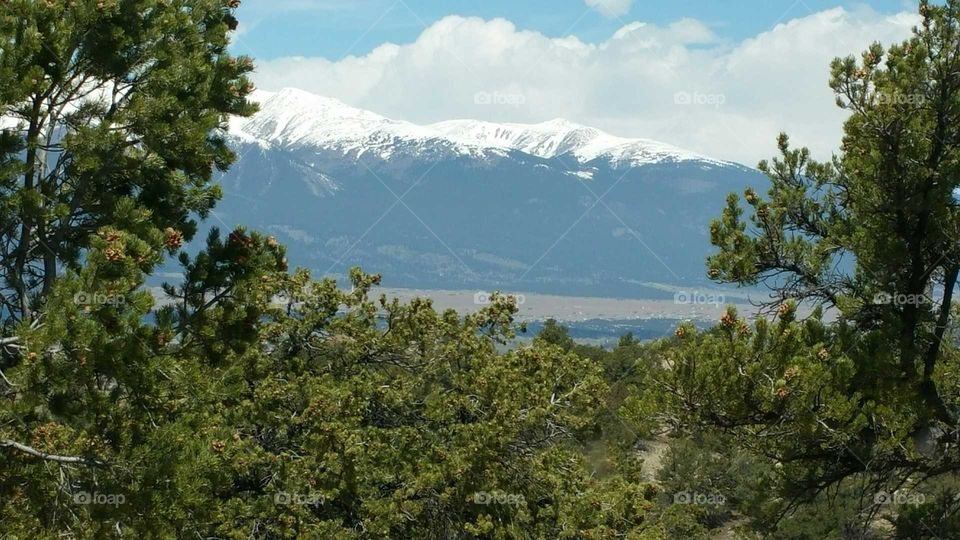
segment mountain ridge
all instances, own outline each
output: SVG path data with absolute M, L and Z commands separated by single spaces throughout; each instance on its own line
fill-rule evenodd
M 450 155 L 502 157 L 511 150 L 544 159 L 571 159 L 576 164 L 585 166 L 599 159 L 618 168 L 664 163 L 697 162 L 710 166 L 727 167 L 744 167 L 740 164 L 714 158 L 651 139 L 622 137 L 560 118 L 535 124 L 503 123 L 466 119 L 457 119 L 422 125 L 391 119 L 370 111 L 350 106 L 338 100 L 293 88 L 286 88 L 276 92 L 256 91 L 251 99 L 260 104 L 261 110 L 251 118 L 230 120 L 229 134 L 239 141 L 256 143 L 266 147 L 278 146 L 291 148 L 314 147 L 334 150 L 357 158 L 370 153 L 384 159 L 390 159 L 398 154 L 415 155 L 418 149 L 443 147 Z

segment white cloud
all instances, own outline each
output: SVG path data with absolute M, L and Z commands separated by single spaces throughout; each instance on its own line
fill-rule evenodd
M 616 17 L 624 15 L 628 13 L 632 4 L 632 0 L 585 0 L 586 5 L 599 11 L 608 17 Z
M 852 12 L 839 8 L 792 20 L 739 43 L 725 42 L 698 20 L 685 19 L 666 26 L 630 22 L 605 41 L 590 43 L 574 37 L 549 38 L 538 32 L 523 30 L 503 19 L 447 17 L 426 28 L 415 42 L 401 45 L 385 44 L 366 55 L 333 61 L 321 58 L 286 58 L 260 62 L 256 81 L 265 91 L 295 86 L 394 118 L 424 123 L 456 118 L 474 118 L 495 121 L 538 122 L 560 117 L 601 128 L 616 135 L 657 139 L 721 158 L 738 160 L 752 165 L 775 152 L 775 137 L 780 130 L 790 133 L 796 143 L 810 146 L 818 157 L 828 157 L 839 142 L 843 117 L 827 85 L 830 61 L 835 57 L 858 53 L 876 39 L 887 44 L 907 37 L 916 18 L 911 14 L 881 15 L 867 8 Z M 478 103 L 474 96 L 481 92 L 523 98 L 495 100 L 492 104 Z

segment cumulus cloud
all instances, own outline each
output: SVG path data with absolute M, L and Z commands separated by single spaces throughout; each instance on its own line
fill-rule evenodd
M 913 14 L 882 15 L 868 8 L 852 11 L 836 8 L 786 22 L 740 43 L 724 41 L 702 22 L 687 18 L 665 26 L 632 22 L 602 41 L 586 42 L 572 36 L 552 37 L 519 28 L 509 21 L 449 16 L 429 26 L 412 44 L 385 44 L 366 54 L 333 61 L 322 58 L 283 58 L 260 62 L 255 82 L 264 90 L 295 87 L 340 99 L 349 104 L 393 118 L 425 123 L 457 118 L 471 118 L 504 122 L 539 122 L 560 117 L 600 128 L 617 135 L 656 139 L 720 158 L 737 160 L 751 165 L 774 154 L 776 133 L 786 130 L 797 143 L 808 145 L 819 158 L 829 157 L 839 142 L 844 113 L 835 107 L 833 95 L 827 85 L 829 62 L 835 57 L 858 53 L 875 40 L 887 43 L 903 40 L 917 21 Z
M 611 17 L 615 17 L 624 15 L 629 11 L 632 4 L 632 0 L 585 0 L 586 5 L 590 7 L 598 10 L 606 16 Z

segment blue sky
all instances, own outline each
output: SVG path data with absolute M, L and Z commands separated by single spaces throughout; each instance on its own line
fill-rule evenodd
M 757 34 L 780 22 L 837 6 L 855 10 L 866 6 L 882 13 L 914 8 L 914 3 L 901 0 L 875 0 L 868 2 L 825 0 L 650 0 L 630 3 L 629 11 L 611 16 L 589 6 L 582 0 L 382 0 L 245 0 L 239 13 L 244 27 L 235 51 L 267 59 L 288 56 L 321 56 L 328 59 L 339 59 L 348 54 L 365 54 L 384 42 L 405 43 L 412 41 L 428 26 L 448 15 L 477 16 L 485 19 L 506 18 L 522 28 L 535 30 L 552 37 L 574 35 L 588 41 L 599 39 L 612 33 L 629 21 L 640 20 L 662 25 L 684 18 L 694 18 L 703 22 L 724 38 L 740 40 Z
M 295 87 L 394 119 L 421 124 L 466 118 L 497 122 L 537 123 L 559 118 L 602 129 L 614 135 L 658 140 L 716 157 L 752 164 L 775 153 L 777 133 L 784 131 L 825 160 L 839 143 L 845 112 L 839 110 L 827 84 L 830 60 L 861 52 L 875 40 L 887 44 L 904 40 L 918 21 L 915 1 L 877 0 L 868 3 L 837 0 L 511 0 L 245 0 L 237 13 L 241 23 L 232 51 L 253 56 L 258 67 L 253 81 L 266 92 Z

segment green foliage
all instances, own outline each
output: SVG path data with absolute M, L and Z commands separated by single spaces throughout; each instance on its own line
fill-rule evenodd
M 543 328 L 536 338 L 542 341 L 557 346 L 566 351 L 573 349 L 575 344 L 567 328 L 558 323 L 556 320 L 551 318 L 545 321 Z
M 325 501 L 318 508 L 300 507 L 240 510 L 232 519 L 261 521 L 279 536 L 301 534 L 315 526 L 347 536 L 360 525 L 369 535 L 441 538 L 464 533 L 465 527 L 475 534 L 497 531 L 496 536 L 538 527 L 554 530 L 558 513 L 550 501 L 558 489 L 580 489 L 587 477 L 576 455 L 557 443 L 589 429 L 606 389 L 598 371 L 581 360 L 554 347 L 525 348 L 498 356 L 494 347 L 498 339 L 511 339 L 510 328 L 501 322 L 515 308 L 499 297 L 482 313 L 462 319 L 452 312 L 437 314 L 425 299 L 404 305 L 382 298 L 376 304 L 366 299 L 367 277 L 355 274 L 354 293 L 340 293 L 329 280 L 300 295 L 302 301 L 267 326 L 269 357 L 252 358 L 226 376 L 223 383 L 241 392 L 240 407 L 223 412 L 244 451 L 230 460 L 250 463 L 251 470 L 234 470 L 233 486 L 241 478 L 260 478 L 258 456 L 272 456 L 273 480 L 256 486 L 244 499 L 271 498 L 276 492 L 310 493 Z M 506 503 L 481 504 L 478 493 L 505 494 Z M 388 328 L 377 329 L 377 312 L 382 311 Z M 557 467 L 565 467 L 570 476 L 559 476 Z M 284 521 L 303 524 L 291 529 Z M 335 316 L 341 306 L 347 313 Z
M 622 531 L 642 531 L 656 520 L 656 489 L 640 480 L 636 467 L 624 462 L 598 479 L 584 445 L 597 428 L 609 392 L 601 366 L 544 342 L 498 354 L 498 344 L 513 339 L 514 300 L 496 295 L 490 307 L 463 319 L 453 312 L 437 313 L 428 301 L 370 301 L 368 291 L 380 278 L 354 272 L 352 292 L 339 290 L 331 280 L 312 282 L 306 272 L 284 273 L 281 248 L 270 239 L 236 230 L 224 241 L 213 233 L 205 251 L 183 259 L 186 281 L 167 290 L 175 302 L 155 310 L 155 323 L 144 322 L 154 302 L 141 288 L 138 268 L 102 258 L 96 248 L 82 274 L 64 276 L 49 299 L 45 323 L 21 333 L 29 360 L 6 373 L 19 392 L 14 407 L 1 411 L 14 436 L 39 451 L 83 457 L 86 466 L 57 465 L 19 453 L 3 454 L 1 519 L 15 535 L 67 530 L 79 538 L 123 534 L 166 537 L 178 534 L 238 538 L 255 529 L 257 538 L 331 537 L 451 538 L 460 536 L 605 538 Z M 122 300 L 86 308 L 73 301 L 79 291 L 109 291 Z

